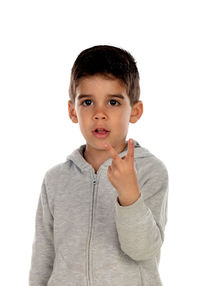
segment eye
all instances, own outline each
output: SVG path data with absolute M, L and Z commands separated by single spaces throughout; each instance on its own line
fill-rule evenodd
M 111 106 L 116 106 L 121 104 L 116 100 L 112 99 L 108 101 L 111 102 Z M 84 100 L 81 104 L 81 105 L 85 106 L 88 106 L 91 105 L 87 103 L 93 101 L 89 99 Z M 87 104 L 84 104 L 85 103 Z
M 120 104 L 117 100 L 111 99 L 110 102 L 117 102 L 118 104 L 116 105 L 121 105 Z M 113 105 L 112 103 L 111 105 Z M 113 104 L 115 105 L 117 104 Z
M 86 99 L 88 100 L 85 100 L 80 104 L 83 105 L 85 106 L 84 103 L 92 100 Z M 88 104 L 85 105 L 88 106 Z

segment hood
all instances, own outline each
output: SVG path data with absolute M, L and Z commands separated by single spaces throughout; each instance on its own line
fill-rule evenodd
M 83 156 L 84 151 L 86 147 L 86 144 L 83 144 L 78 148 L 74 150 L 71 154 L 67 156 L 66 160 L 69 161 L 73 162 L 79 169 L 87 171 L 92 169 L 93 171 L 93 167 L 87 162 Z M 147 149 L 143 147 L 135 140 L 134 141 L 134 148 L 135 146 L 134 153 L 134 157 L 135 159 L 139 158 L 143 158 L 153 156 L 153 154 Z M 98 170 L 98 171 L 103 168 L 107 168 L 110 164 L 111 165 L 112 158 L 110 158 L 103 163 L 102 164 Z M 127 154 L 128 148 L 128 140 L 126 140 L 126 145 L 124 149 L 119 155 L 121 158 L 125 156 Z

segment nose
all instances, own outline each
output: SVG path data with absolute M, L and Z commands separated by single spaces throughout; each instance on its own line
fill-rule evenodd
M 96 109 L 95 107 L 94 112 L 93 119 L 97 120 L 98 119 L 106 119 L 107 117 L 106 112 L 104 108 L 105 107 L 99 106 L 97 107 L 96 105 Z
M 96 113 L 93 118 L 96 119 L 106 119 L 106 115 L 102 113 Z

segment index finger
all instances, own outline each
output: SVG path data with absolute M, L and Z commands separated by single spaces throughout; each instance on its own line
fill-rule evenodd
M 134 156 L 134 142 L 132 138 L 128 140 L 128 147 L 127 156 L 125 157 L 130 158 L 132 159 Z
M 116 151 L 111 145 L 112 144 L 110 144 L 106 142 L 105 144 L 104 142 L 104 145 L 106 149 L 109 153 L 111 155 L 112 159 L 116 160 L 121 159 L 117 152 Z

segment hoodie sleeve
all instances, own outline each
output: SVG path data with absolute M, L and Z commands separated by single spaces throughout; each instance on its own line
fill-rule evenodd
M 53 230 L 53 216 L 51 215 L 48 203 L 48 199 L 46 189 L 45 179 L 43 179 L 40 196 L 39 198 L 38 205 L 36 213 L 35 222 L 35 235 L 34 240 L 32 246 L 32 254 L 31 265 L 29 275 L 29 286 L 47 286 L 48 281 L 52 272 L 54 260 L 54 253 Z
M 138 200 L 129 206 L 120 206 L 118 196 L 115 205 L 115 219 L 120 245 L 123 252 L 136 261 L 152 259 L 160 249 L 164 240 L 164 231 L 167 220 L 168 190 L 168 173 L 166 167 L 162 163 L 155 171 L 155 166 L 149 170 L 145 180 L 140 189 L 141 194 Z

